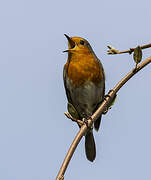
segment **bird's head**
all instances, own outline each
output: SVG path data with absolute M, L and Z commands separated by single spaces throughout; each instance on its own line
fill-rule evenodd
M 93 52 L 93 51 L 89 43 L 86 39 L 79 37 L 69 37 L 68 35 L 64 34 L 68 41 L 68 45 L 69 49 L 62 52 L 75 53 L 84 53 Z

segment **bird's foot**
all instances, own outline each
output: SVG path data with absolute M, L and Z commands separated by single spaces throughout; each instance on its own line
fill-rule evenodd
M 115 102 L 117 97 L 116 93 L 113 99 L 110 104 L 106 107 L 102 114 L 104 114 L 104 115 L 111 109 Z M 112 97 L 109 95 L 113 90 L 110 90 L 108 94 L 104 96 L 104 100 L 106 100 L 107 97 L 110 98 Z
M 91 116 L 87 118 L 83 118 L 82 121 L 85 123 L 83 124 L 87 124 L 86 125 L 89 130 L 93 129 L 93 127 L 89 125 L 88 120 L 91 119 L 92 121 L 92 117 Z

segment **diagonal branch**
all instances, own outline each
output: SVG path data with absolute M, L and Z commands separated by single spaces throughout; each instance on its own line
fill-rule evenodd
M 130 71 L 119 83 L 117 83 L 115 87 L 111 90 L 109 92 L 106 96 L 104 100 L 100 106 L 96 111 L 88 120 L 88 126 L 90 127 L 93 123 L 103 112 L 106 108 L 111 103 L 114 98 L 116 94 L 125 83 L 131 78 L 139 71 L 143 68 L 148 64 L 151 63 L 151 57 L 149 57 L 137 66 L 137 69 L 135 68 Z M 75 137 L 75 138 L 72 143 L 67 153 L 62 165 L 56 178 L 56 180 L 62 180 L 64 179 L 64 175 L 68 165 L 77 146 L 81 139 L 84 135 L 86 132 L 88 127 L 85 123 L 84 125 L 82 125 L 79 131 Z

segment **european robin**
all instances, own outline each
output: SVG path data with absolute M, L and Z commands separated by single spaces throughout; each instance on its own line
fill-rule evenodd
M 103 67 L 100 61 L 95 54 L 91 47 L 89 43 L 86 39 L 79 37 L 70 37 L 65 34 L 66 37 L 68 41 L 68 50 L 67 50 L 63 52 L 68 52 L 68 58 L 66 63 L 64 67 L 63 74 L 64 84 L 68 101 L 68 102 L 76 111 L 76 117 L 77 119 L 77 114 L 80 120 L 87 119 L 92 115 L 97 108 L 99 104 L 100 104 L 104 97 L 105 91 L 105 76 Z M 93 133 L 93 128 L 92 126 L 87 132 L 85 136 L 85 150 L 87 159 L 93 162 L 96 156 L 96 150 L 94 138 Z M 101 115 L 94 123 L 94 127 L 98 132 L 100 125 L 101 119 Z M 73 113 L 72 116 L 74 116 Z

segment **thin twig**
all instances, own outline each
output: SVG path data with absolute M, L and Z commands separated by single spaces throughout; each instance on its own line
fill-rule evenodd
M 141 63 L 137 65 L 137 69 L 135 68 L 130 71 L 113 89 L 109 91 L 108 95 L 106 96 L 104 100 L 100 106 L 96 111 L 88 120 L 88 126 L 91 126 L 94 121 L 102 114 L 104 110 L 112 101 L 116 94 L 125 83 L 131 78 L 139 71 L 143 68 L 148 64 L 151 63 L 151 57 L 149 57 Z M 87 126 L 85 123 L 84 125 L 82 125 L 79 131 L 75 137 L 75 138 L 72 143 L 67 153 L 62 165 L 56 178 L 56 180 L 62 180 L 64 179 L 64 175 L 68 165 L 75 150 L 78 144 L 83 136 L 86 132 L 88 127 Z
M 131 54 L 134 50 L 136 48 L 130 48 L 129 50 L 121 51 L 118 50 L 110 46 L 106 46 L 110 49 L 106 52 L 110 55 L 120 54 L 127 53 Z M 151 47 L 151 43 L 146 45 L 140 46 L 142 50 L 143 49 L 150 48 Z
M 85 123 L 81 120 L 79 120 L 74 118 L 69 114 L 71 113 L 65 112 L 64 111 L 65 116 L 69 119 L 70 119 L 74 122 L 78 123 L 78 124 L 80 127 Z

